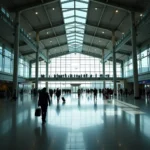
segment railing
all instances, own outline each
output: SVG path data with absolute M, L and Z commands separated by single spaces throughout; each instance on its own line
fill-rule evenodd
M 1 19 L 2 19 L 7 23 L 13 28 L 14 28 L 14 22 L 12 17 L 11 19 L 11 17 L 7 11 L 2 7 L 0 7 L 0 11 Z M 31 39 L 31 37 L 27 34 L 23 28 L 20 28 L 20 32 L 22 36 L 26 38 L 35 48 L 36 49 L 37 49 L 37 45 L 35 41 Z
M 127 42 L 125 41 L 126 40 L 124 39 L 129 40 L 131 36 L 131 30 L 129 30 L 126 34 L 121 37 L 121 39 L 116 42 L 115 49 L 117 49 L 121 43 Z
M 8 12 L 2 7 L 0 7 L 0 15 L 1 19 L 2 19 L 12 27 L 14 27 L 14 23 L 12 18 L 10 16 Z
M 137 23 L 137 27 L 140 27 L 144 22 L 145 24 L 144 20 L 146 20 L 149 16 L 150 18 L 150 10 L 147 10 L 143 15 L 138 21 Z
M 70 75 L 63 74 L 61 75 L 57 74 L 52 75 L 54 76 L 49 75 L 48 78 L 113 78 L 114 77 L 108 74 L 102 75 L 104 74 L 98 74 L 100 75 L 96 74 L 94 75 L 90 74 L 92 75 L 88 74 L 80 74 L 82 75 L 74 74 L 68 74 Z M 48 77 L 44 77 L 46 76 L 43 74 L 42 75 L 41 73 L 41 78 L 46 78 Z M 123 77 L 118 77 L 121 78 Z
M 35 41 L 34 42 L 28 34 L 27 34 L 23 28 L 22 29 L 21 27 L 20 32 L 22 35 L 23 36 L 30 41 L 31 45 L 32 43 L 33 45 L 37 50 L 37 45 Z
M 142 15 L 144 16 L 140 18 L 137 22 L 136 28 L 137 27 L 138 28 L 144 24 L 145 24 L 144 20 L 146 20 L 150 15 L 150 10 L 148 10 Z M 131 29 L 129 29 L 129 30 L 126 34 L 122 36 L 120 40 L 117 41 L 115 47 L 119 47 L 118 44 L 119 46 L 121 42 L 122 43 L 126 38 L 130 38 L 131 34 Z

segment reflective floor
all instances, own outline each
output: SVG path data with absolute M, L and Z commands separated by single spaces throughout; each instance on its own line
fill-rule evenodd
M 24 94 L 24 95 L 19 97 L 19 98 L 16 102 L 5 99 L 0 99 L 0 149 L 3 150 L 72 150 L 150 150 L 150 103 L 146 100 L 135 100 L 131 97 L 126 98 L 122 97 L 118 97 L 110 101 L 104 100 L 102 96 L 98 94 L 97 100 L 94 100 L 93 95 L 89 95 L 83 94 L 79 100 L 76 94 L 68 95 L 64 95 L 67 102 L 63 104 L 61 100 L 58 105 L 55 97 L 53 97 L 52 105 L 48 107 L 47 120 L 46 124 L 42 125 L 41 117 L 36 118 L 34 115 L 37 104 L 37 98 L 33 97 L 29 94 Z

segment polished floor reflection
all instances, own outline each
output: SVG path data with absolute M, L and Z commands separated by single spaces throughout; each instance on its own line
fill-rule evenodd
M 98 95 L 97 100 L 94 100 L 93 95 L 82 94 L 79 100 L 77 94 L 68 95 L 64 95 L 66 103 L 61 102 L 57 103 L 56 97 L 53 97 L 53 103 L 48 107 L 47 120 L 46 124 L 42 125 L 41 117 L 36 118 L 34 115 L 37 104 L 37 98 L 33 97 L 29 94 L 25 94 L 19 98 L 15 103 L 7 99 L 0 99 L 0 149 L 5 150 L 75 150 L 144 150 L 149 150 L 150 148 L 150 104 L 148 100 L 135 100 L 131 97 L 126 98 L 122 97 L 118 97 L 109 101 L 103 99 L 102 95 Z

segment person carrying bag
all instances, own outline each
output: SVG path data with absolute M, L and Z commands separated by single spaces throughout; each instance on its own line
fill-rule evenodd
M 44 88 L 40 91 L 39 96 L 38 106 L 42 107 L 41 108 L 42 120 L 43 125 L 46 121 L 47 107 L 49 103 L 50 106 L 50 99 L 48 93 L 46 92 L 46 88 Z M 39 111 L 38 109 L 37 111 Z

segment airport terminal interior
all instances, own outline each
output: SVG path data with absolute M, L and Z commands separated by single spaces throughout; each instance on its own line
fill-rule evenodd
M 150 62 L 150 1 L 146 0 L 43 0 L 1 0 L 0 3 L 0 149 L 7 150 L 108 150 L 150 150 L 150 145 Z M 50 101 L 47 109 L 46 118 L 43 122 L 43 112 L 40 116 L 36 116 L 36 111 L 38 107 L 40 97 L 43 93 L 45 87 Z M 57 90 L 61 95 L 57 97 Z

